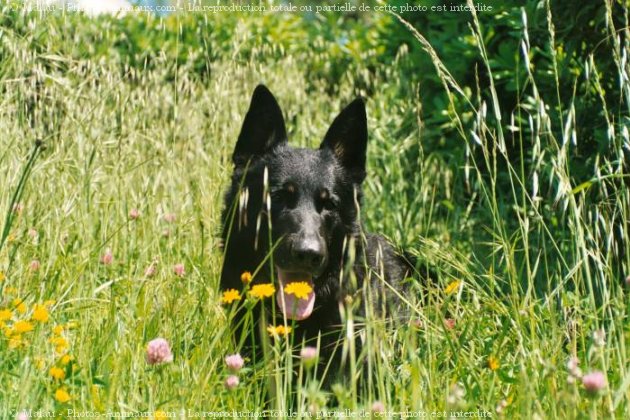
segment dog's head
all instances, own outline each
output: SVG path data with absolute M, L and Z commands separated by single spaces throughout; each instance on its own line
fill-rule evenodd
M 347 106 L 333 121 L 318 149 L 295 148 L 288 145 L 287 134 L 282 112 L 275 98 L 265 86 L 259 85 L 255 90 L 233 154 L 234 170 L 234 183 L 243 182 L 248 189 L 247 210 L 250 230 L 256 225 L 256 246 L 269 250 L 260 243 L 271 242 L 274 251 L 271 255 L 277 278 L 279 292 L 276 298 L 280 307 L 289 318 L 304 319 L 312 312 L 315 299 L 331 292 L 331 272 L 337 272 L 342 268 L 344 240 L 358 233 L 358 207 L 360 200 L 360 186 L 365 177 L 367 134 L 367 123 L 364 102 L 360 97 Z M 281 292 L 291 282 L 307 282 L 315 291 L 304 298 Z M 256 216 L 270 213 L 271 236 L 266 228 L 267 219 Z

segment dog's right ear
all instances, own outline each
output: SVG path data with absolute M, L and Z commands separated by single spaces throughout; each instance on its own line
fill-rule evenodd
M 287 142 L 287 136 L 284 119 L 279 105 L 273 95 L 266 86 L 260 84 L 255 89 L 252 97 L 249 109 L 245 117 L 234 151 L 232 159 L 236 167 L 244 166 L 251 158 L 262 155 L 277 144 Z

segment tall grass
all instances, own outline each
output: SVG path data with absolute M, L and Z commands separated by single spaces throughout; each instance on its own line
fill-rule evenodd
M 404 94 L 396 62 L 371 74 L 368 113 L 370 134 L 369 167 L 362 217 L 367 230 L 384 233 L 436 271 L 438 280 L 406 298 L 413 321 L 393 328 L 373 314 L 362 320 L 348 312 L 347 323 L 365 328 L 363 352 L 350 358 L 357 374 L 363 374 L 363 387 L 350 380 L 326 388 L 281 342 L 273 342 L 267 358 L 240 371 L 240 385 L 230 392 L 222 385 L 228 373 L 222 359 L 237 350 L 230 329 L 230 311 L 220 304 L 218 278 L 222 261 L 218 238 L 223 193 L 231 168 L 230 157 L 253 86 L 264 81 L 274 92 L 286 113 L 292 144 L 316 147 L 336 113 L 358 93 L 355 76 L 364 83 L 366 75 L 344 75 L 332 96 L 324 84 L 311 83 L 306 93 L 309 63 L 323 59 L 305 47 L 297 56 L 252 42 L 247 24 L 239 25 L 229 47 L 231 57 L 208 57 L 206 79 L 166 54 L 155 56 L 145 70 L 123 65 L 114 56 L 93 60 L 88 53 L 60 54 L 73 44 L 90 43 L 99 48 L 99 31 L 107 31 L 111 22 L 106 17 L 85 26 L 78 17 L 57 18 L 33 13 L 16 15 L 12 25 L 2 26 L 0 65 L 0 206 L 4 228 L 0 248 L 1 308 L 10 310 L 0 343 L 0 412 L 5 419 L 21 409 L 150 412 L 183 417 L 182 411 L 280 410 L 304 413 L 327 409 L 371 410 L 377 400 L 391 413 L 486 412 L 509 418 L 625 418 L 630 414 L 630 355 L 628 345 L 628 288 L 623 285 L 630 266 L 627 244 L 630 203 L 626 157 L 630 146 L 627 124 L 630 89 L 626 46 L 614 36 L 620 28 L 609 27 L 618 75 L 601 75 L 593 58 L 574 82 L 593 85 L 607 115 L 610 151 L 592 169 L 593 177 L 576 184 L 572 177 L 572 154 L 580 149 L 580 136 L 574 109 L 578 96 L 563 104 L 559 93 L 538 90 L 536 69 L 527 61 L 531 47 L 524 13 L 521 58 L 526 74 L 511 121 L 504 121 L 503 101 L 493 85 L 491 58 L 484 47 L 484 29 L 474 15 L 471 31 L 490 78 L 471 93 L 460 87 L 419 29 L 401 22 L 401 30 L 412 30 L 431 58 L 451 100 L 448 112 L 467 148 L 466 167 L 450 167 L 422 145 L 423 116 L 416 96 Z M 566 363 L 576 356 L 584 373 L 600 369 L 608 383 L 598 395 L 590 395 L 578 380 L 573 384 Z M 159 335 L 171 343 L 174 362 L 156 367 L 145 363 L 145 344 Z M 619 82 L 625 106 L 621 115 L 611 115 L 600 79 L 614 76 Z M 32 317 L 35 306 L 48 302 L 49 321 L 33 321 L 33 331 L 16 334 L 15 321 Z M 53 326 L 61 325 L 68 348 L 59 348 Z M 549 48 L 554 51 L 554 29 L 547 3 Z M 64 404 L 54 397 L 57 389 L 65 389 L 72 399 Z M 147 28 L 165 30 L 160 20 L 147 18 Z M 52 379 L 50 367 L 63 368 L 65 379 Z M 290 377 L 294 366 L 305 382 L 302 388 Z M 179 278 L 172 268 L 182 262 L 187 273 Z M 114 263 L 102 264 L 101 257 L 110 250 Z M 149 265 L 156 264 L 156 275 L 144 274 Z M 129 217 L 130 209 L 139 209 L 139 219 Z M 36 139 L 43 139 L 44 148 L 33 149 Z M 473 130 L 463 121 L 472 114 Z M 72 26 L 82 30 L 70 36 Z

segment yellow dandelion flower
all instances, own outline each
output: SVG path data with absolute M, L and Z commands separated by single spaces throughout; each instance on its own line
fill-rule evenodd
M 167 413 L 161 410 L 157 410 L 159 411 L 154 412 L 154 419 L 156 420 L 161 419 L 165 419 L 169 418 Z
M 55 335 L 60 335 L 63 333 L 64 329 L 65 328 L 61 325 L 55 325 L 52 330 Z
M 0 321 L 7 321 L 11 319 L 13 314 L 11 313 L 13 312 L 8 309 L 2 309 L 4 310 L 0 310 Z
M 54 378 L 53 379 L 57 380 L 61 380 L 65 379 L 65 371 L 62 369 L 58 367 L 52 367 L 49 371 L 50 376 Z
M 270 283 L 264 284 L 258 284 L 253 286 L 250 291 L 250 295 L 256 298 L 265 298 L 273 296 L 275 292 L 275 288 L 274 285 Z
M 248 285 L 252 280 L 252 274 L 248 271 L 246 271 L 242 273 L 240 278 L 242 283 L 246 285 Z
M 35 305 L 35 308 L 32 316 L 32 320 L 44 323 L 48 321 L 49 319 L 49 315 L 48 311 L 46 307 L 42 305 Z
M 12 328 L 6 325 L 2 325 L 2 330 L 5 337 L 10 337 L 13 333 L 13 332 Z
M 291 333 L 292 329 L 293 328 L 289 326 L 280 325 L 276 326 L 268 326 L 267 329 L 268 333 L 272 336 L 286 336 Z
M 99 386 L 98 386 L 94 384 L 90 387 L 91 399 L 93 404 L 95 408 L 96 409 L 102 411 L 106 411 L 102 401 L 101 394 Z
M 4 281 L 6 278 L 5 274 L 2 272 L 0 272 L 0 281 Z
M 39 370 L 43 370 L 45 367 L 46 362 L 45 362 L 44 358 L 37 356 L 34 359 L 34 363 L 36 368 Z
M 222 303 L 227 304 L 231 304 L 233 301 L 242 299 L 241 298 L 241 296 L 238 290 L 233 289 L 229 289 L 224 292 L 223 291 L 223 295 L 221 299 Z
M 66 403 L 70 401 L 71 397 L 69 393 L 64 389 L 60 388 L 55 391 L 54 397 L 58 402 L 62 403 Z
M 455 280 L 446 286 L 445 291 L 446 294 L 449 295 L 454 293 L 458 291 L 462 282 L 459 280 Z
M 27 307 L 23 300 L 19 298 L 15 298 L 12 302 L 18 313 L 23 314 L 27 312 Z
M 293 294 L 299 299 L 308 300 L 308 296 L 313 290 L 311 286 L 306 282 L 293 282 L 284 287 L 284 292 L 287 294 Z
M 57 351 L 64 349 L 68 347 L 68 343 L 66 339 L 63 337 L 53 337 L 49 339 L 49 342 L 53 344 L 56 347 Z
M 490 356 L 487 360 L 487 366 L 490 370 L 495 371 L 500 367 L 500 365 L 498 359 L 493 356 Z
M 29 321 L 21 320 L 17 320 L 13 325 L 13 332 L 17 334 L 19 334 L 32 331 L 33 329 L 33 325 Z
M 74 360 L 74 357 L 70 355 L 66 354 L 67 355 L 62 356 L 60 360 L 61 364 L 66 365 L 67 365 L 72 361 Z
M 21 335 L 17 334 L 15 335 L 14 335 L 9 339 L 8 344 L 9 349 L 16 349 L 20 347 L 22 347 L 26 345 L 26 341 L 23 339 Z

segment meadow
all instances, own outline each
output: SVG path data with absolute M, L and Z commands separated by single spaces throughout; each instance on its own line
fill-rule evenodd
M 0 27 L 0 416 L 9 419 L 23 410 L 54 412 L 56 417 L 123 415 L 153 418 L 187 418 L 212 413 L 267 412 L 278 418 L 292 412 L 314 417 L 330 409 L 329 419 L 355 413 L 384 418 L 418 417 L 623 418 L 630 417 L 630 258 L 629 121 L 630 102 L 628 10 L 623 2 L 585 2 L 586 14 L 570 19 L 550 1 L 528 2 L 522 7 L 509 2 L 496 15 L 471 13 L 444 16 L 444 28 L 435 16 L 376 14 L 361 16 L 279 14 L 175 14 L 162 18 L 145 14 L 89 18 L 76 14 L 26 12 L 16 1 L 1 4 Z M 282 104 L 292 144 L 316 148 L 336 113 L 358 95 L 366 96 L 369 130 L 368 169 L 362 218 L 367 231 L 381 233 L 412 253 L 438 276 L 421 290 L 425 297 L 407 296 L 413 320 L 389 329 L 379 319 L 351 320 L 365 326 L 365 352 L 350 355 L 354 372 L 369 371 L 362 387 L 355 380 L 322 388 L 308 362 L 290 353 L 290 340 L 275 339 L 265 361 L 229 368 L 224 358 L 237 352 L 230 329 L 230 304 L 223 302 L 218 287 L 222 258 L 219 236 L 223 196 L 232 168 L 231 155 L 253 88 L 263 81 Z M 156 337 L 167 340 L 168 352 L 146 355 Z M 301 387 L 290 377 L 294 366 L 307 385 Z

